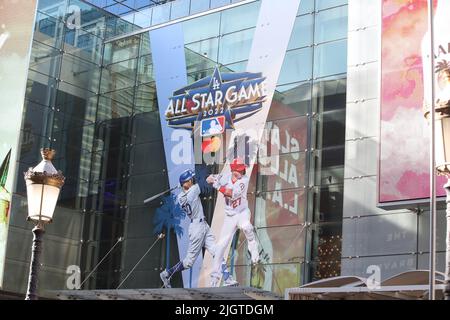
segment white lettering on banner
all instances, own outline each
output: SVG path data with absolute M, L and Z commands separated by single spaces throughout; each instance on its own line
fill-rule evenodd
M 267 92 L 265 81 L 240 87 L 240 90 L 234 85 L 227 88 L 225 92 L 218 90 L 218 82 L 211 88 L 215 91 L 204 92 L 206 93 L 196 93 L 191 97 L 194 106 L 191 111 L 210 109 L 211 107 L 228 104 L 228 105 L 232 106 L 236 104 L 242 105 L 250 103 L 254 100 L 263 99 Z M 190 111 L 186 109 L 186 95 L 181 95 L 179 96 L 175 96 L 169 99 L 165 114 L 168 119 L 182 115 L 182 114 Z

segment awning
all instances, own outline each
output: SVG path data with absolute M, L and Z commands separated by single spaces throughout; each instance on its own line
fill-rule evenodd
M 325 279 L 310 283 L 297 288 L 290 288 L 285 290 L 285 299 L 288 300 L 407 300 L 428 299 L 429 287 L 429 270 L 415 270 L 401 273 L 383 281 L 377 286 L 368 285 L 369 280 L 365 278 L 353 276 L 343 276 Z M 436 272 L 435 291 L 436 295 L 436 299 L 442 299 L 444 286 L 444 274 L 440 272 Z
M 219 287 L 217 288 L 201 288 L 187 289 L 181 288 L 159 289 L 131 289 L 109 290 L 65 290 L 52 292 L 55 299 L 64 300 L 281 300 L 282 298 L 271 292 L 249 287 Z

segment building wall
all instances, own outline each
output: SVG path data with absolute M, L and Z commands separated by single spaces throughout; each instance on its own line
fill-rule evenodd
M 39 162 L 39 147 L 50 146 L 57 149 L 58 155 L 53 164 L 67 176 L 53 221 L 45 235 L 40 294 L 45 296 L 47 290 L 66 289 L 67 266 L 80 265 L 83 280 L 113 247 L 112 253 L 84 285 L 84 289 L 116 288 L 156 239 L 153 222 L 159 202 L 145 206 L 142 200 L 167 188 L 167 176 L 153 70 L 151 43 L 148 32 L 103 43 L 106 39 L 138 28 L 78 0 L 40 1 L 28 78 L 20 157 L 16 174 L 20 182 L 14 192 L 10 239 L 7 257 L 7 291 L 23 293 L 26 289 L 31 243 L 31 226 L 25 222 L 26 210 L 25 187 L 21 173 Z M 335 275 L 340 272 L 340 258 L 343 208 L 345 131 L 346 112 L 347 0 L 301 0 L 284 60 L 268 120 L 269 124 L 281 128 L 280 141 L 271 141 L 281 147 L 280 167 L 268 178 L 255 169 L 249 191 L 250 207 L 264 254 L 262 274 L 252 274 L 242 234 L 238 235 L 232 261 L 234 272 L 241 284 L 259 286 L 282 294 L 284 288 Z M 211 74 L 217 63 L 223 72 L 245 72 L 259 8 L 260 0 L 181 22 L 183 29 L 188 84 Z M 159 241 L 121 288 L 145 288 L 160 287 L 159 273 L 166 265 L 166 242 Z M 74 31 L 64 23 L 73 13 L 74 6 L 81 10 L 81 26 Z M 175 234 L 171 231 L 169 265 L 179 260 Z M 293 183 L 283 178 L 286 162 L 299 179 Z M 211 219 L 214 200 L 204 195 L 203 201 L 207 217 Z M 301 149 L 291 150 L 285 142 L 288 137 L 298 140 Z M 181 280 L 178 274 L 172 284 L 181 287 Z M 298 200 L 294 210 L 284 206 Z M 121 235 L 125 240 L 115 246 Z

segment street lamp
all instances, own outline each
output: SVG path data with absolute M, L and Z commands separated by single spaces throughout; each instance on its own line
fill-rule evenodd
M 27 188 L 28 214 L 27 220 L 35 223 L 33 230 L 33 243 L 31 260 L 28 287 L 26 296 L 26 300 L 37 300 L 36 288 L 37 289 L 38 274 L 40 263 L 40 255 L 42 248 L 42 237 L 45 232 L 44 228 L 45 224 L 51 223 L 59 194 L 65 179 L 61 171 L 56 170 L 51 161 L 55 155 L 55 151 L 50 148 L 41 149 L 41 153 L 43 160 L 35 167 L 24 173 Z
M 435 148 L 436 170 L 438 175 L 445 175 L 447 178 L 447 182 L 444 186 L 446 193 L 446 247 L 445 270 L 445 275 L 444 300 L 450 300 L 450 96 L 448 96 L 449 91 L 444 91 L 437 98 L 434 104 L 435 112 Z M 425 118 L 430 122 L 431 115 L 429 106 L 425 112 Z M 450 69 L 447 75 L 450 83 Z M 437 66 L 437 72 L 441 71 Z

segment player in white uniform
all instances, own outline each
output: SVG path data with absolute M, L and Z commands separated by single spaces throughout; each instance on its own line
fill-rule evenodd
M 237 228 L 241 229 L 245 234 L 248 244 L 248 250 L 250 251 L 252 264 L 257 264 L 259 260 L 258 244 L 256 240 L 253 226 L 250 221 L 250 211 L 248 207 L 247 192 L 249 182 L 249 178 L 245 174 L 246 167 L 242 160 L 237 158 L 230 164 L 231 174 L 220 177 L 211 175 L 207 178 L 207 182 L 213 185 L 213 187 L 223 194 L 225 198 L 225 215 L 213 265 L 213 271 L 211 275 L 211 287 L 217 286 L 220 276 L 220 270 L 221 262 L 224 258 L 225 251 L 233 237 Z
M 195 174 L 192 170 L 186 170 L 181 174 L 179 179 L 182 189 L 177 197 L 177 201 L 190 220 L 191 221 L 188 232 L 189 238 L 189 247 L 185 258 L 177 263 L 172 268 L 162 271 L 160 275 L 162 281 L 165 287 L 170 288 L 170 278 L 177 272 L 191 268 L 204 246 L 214 258 L 216 250 L 215 238 L 211 231 L 209 226 L 206 222 L 201 201 L 199 196 L 201 192 L 198 184 L 193 183 Z M 237 283 L 229 274 L 226 266 L 222 266 L 224 275 L 227 279 L 226 285 L 236 285 Z

